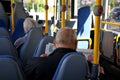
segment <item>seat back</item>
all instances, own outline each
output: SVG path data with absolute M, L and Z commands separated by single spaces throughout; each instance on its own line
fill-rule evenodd
M 15 29 L 13 33 L 12 34 L 12 42 L 14 43 L 19 37 L 23 37 L 25 35 L 24 31 L 23 26 L 24 19 L 23 18 L 19 18 L 21 19 L 18 19 L 15 25 Z
M 42 31 L 40 27 L 36 27 L 32 28 L 29 32 L 27 37 L 24 43 L 21 47 L 20 52 L 20 57 L 22 60 L 24 65 L 25 63 L 26 65 L 27 60 L 31 59 L 39 42 L 40 40 L 43 36 L 43 35 Z
M 9 33 L 5 28 L 1 27 L 0 28 L 0 36 L 5 36 L 9 38 L 10 38 L 10 34 Z
M 15 22 L 16 25 L 16 21 L 21 18 L 25 19 L 25 18 L 29 16 L 25 11 L 24 6 L 23 8 L 23 3 L 21 2 L 16 2 L 14 10 L 14 11 L 15 20 L 14 18 Z
M 45 53 L 46 45 L 50 43 L 53 43 L 54 37 L 50 36 L 44 36 L 40 41 L 36 50 L 34 54 L 34 57 L 38 57 L 42 54 Z
M 26 80 L 25 76 L 21 67 L 21 66 L 15 57 L 11 56 L 0 56 L 0 80 Z
M 8 21 L 8 17 L 5 12 L 4 8 L 1 2 L 0 3 L 0 18 L 2 21 L 2 25 L 4 25 L 6 28 L 6 25 L 8 30 L 8 24 L 9 26 Z M 1 21 L 0 23 L 1 25 Z M 3 24 L 3 23 L 4 23 L 5 24 Z
M 9 55 L 13 56 L 18 57 L 17 51 L 9 38 L 4 36 L 0 36 L 0 55 Z
M 52 80 L 88 80 L 87 76 L 88 76 L 89 71 L 87 62 L 85 57 L 82 53 L 76 52 L 72 52 L 70 53 L 69 53 L 65 55 L 64 56 L 60 61 L 59 65 L 58 66 L 54 76 Z
M 114 45 L 114 34 L 112 32 L 106 31 L 103 33 L 102 47 L 102 54 L 104 58 L 105 56 L 105 59 L 109 60 L 107 61 L 112 61 L 113 63 L 114 59 L 113 55 L 114 51 L 113 53 Z

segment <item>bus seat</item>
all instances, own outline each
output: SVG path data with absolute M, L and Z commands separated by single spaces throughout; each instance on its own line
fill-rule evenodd
M 17 51 L 9 38 L 5 36 L 0 36 L 0 55 L 9 55 L 13 56 L 18 57 L 18 55 Z
M 5 24 L 5 25 L 7 28 L 8 30 L 8 24 L 9 26 L 8 21 L 8 17 L 5 12 L 4 8 L 1 2 L 0 3 L 0 19 L 2 19 Z M 0 23 L 1 25 L 1 20 Z
M 39 27 L 36 27 L 32 28 L 29 32 L 27 37 L 23 45 L 21 46 L 20 51 L 20 57 L 23 62 L 23 64 L 26 64 L 27 60 L 30 60 L 28 59 L 32 58 L 36 48 L 37 47 L 40 40 L 43 36 L 43 33 L 41 28 Z
M 19 60 L 16 58 L 12 56 L 7 56 L 9 55 L 3 56 L 4 55 L 1 56 L 0 54 L 0 80 L 26 80 L 26 78 L 22 68 L 20 64 L 19 65 Z
M 5 28 L 1 27 L 0 28 L 0 36 L 5 36 L 9 38 L 10 40 L 10 34 L 9 33 Z
M 21 2 L 16 2 L 14 10 L 14 17 L 15 23 L 16 25 L 16 21 L 21 18 L 25 19 L 25 18 L 29 16 L 25 11 L 24 6 L 23 8 L 23 3 Z
M 53 43 L 54 37 L 52 36 L 47 36 L 49 35 L 45 36 L 41 39 L 37 48 L 34 54 L 34 57 L 38 57 L 42 54 L 45 53 L 46 45 L 49 43 Z
M 102 46 L 102 51 L 101 49 L 102 53 L 102 57 L 104 57 L 107 61 L 114 62 L 114 50 L 113 52 L 114 46 L 114 34 L 113 33 L 108 31 L 104 31 L 103 35 Z
M 70 53 L 69 53 L 63 56 L 63 58 L 61 59 L 59 64 L 54 75 L 52 80 L 88 80 L 89 71 L 88 64 L 84 55 L 78 52 L 72 52 Z
M 12 42 L 14 43 L 19 37 L 23 37 L 25 35 L 24 31 L 23 26 L 24 19 L 23 18 L 19 18 L 21 19 L 18 19 L 15 25 L 15 29 L 13 33 L 12 34 Z

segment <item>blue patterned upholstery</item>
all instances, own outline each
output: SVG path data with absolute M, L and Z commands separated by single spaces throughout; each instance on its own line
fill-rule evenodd
M 12 34 L 12 42 L 14 43 L 16 40 L 17 39 L 20 37 L 22 37 L 26 34 L 24 32 L 23 25 L 24 19 L 21 18 L 19 19 L 18 20 L 16 23 L 14 32 Z

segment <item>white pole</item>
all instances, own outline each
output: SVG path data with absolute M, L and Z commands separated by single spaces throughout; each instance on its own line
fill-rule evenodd
M 107 19 L 108 15 L 108 0 L 106 0 L 105 4 L 106 2 L 105 7 L 105 19 Z
M 74 15 L 77 16 L 78 9 L 77 6 L 78 2 L 77 4 L 78 0 L 73 0 L 75 1 L 74 6 L 75 9 L 74 10 L 75 14 L 74 12 Z
M 105 15 L 104 20 L 107 19 L 108 15 L 108 0 L 106 0 L 105 5 Z M 104 27 L 105 31 L 107 29 L 107 25 L 105 23 Z

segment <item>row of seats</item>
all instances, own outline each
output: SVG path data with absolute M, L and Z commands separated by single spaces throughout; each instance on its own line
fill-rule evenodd
M 45 37 L 43 38 L 43 36 L 40 38 L 39 39 L 36 39 L 36 38 L 29 38 L 28 40 L 26 40 L 25 44 L 23 44 L 23 46 L 21 47 L 21 49 L 20 49 L 20 53 L 19 53 L 20 55 L 19 56 L 20 56 L 20 58 L 22 60 L 23 64 L 26 64 L 27 60 L 29 60 L 30 58 L 32 58 L 32 57 L 39 57 L 40 56 L 40 54 L 45 53 L 45 45 L 44 44 L 48 44 L 46 42 L 45 43 L 41 41 L 44 41 L 44 39 Z M 14 43 L 14 42 L 18 38 L 24 35 L 23 25 L 22 26 L 24 19 L 18 19 L 18 22 L 16 23 L 16 25 L 15 25 L 15 31 L 12 33 L 12 41 Z M 51 43 L 53 40 L 52 40 L 53 38 L 51 38 L 51 41 L 49 40 L 51 36 L 50 37 L 48 37 L 48 39 L 47 39 L 47 37 L 46 37 L 46 40 L 49 40 Z M 35 42 L 32 42 L 33 41 L 33 39 L 39 40 Z M 42 45 L 44 45 L 44 47 L 41 48 Z M 29 45 L 29 43 L 31 44 Z M 38 47 L 36 45 L 38 45 Z M 38 43 L 40 43 L 38 44 Z M 31 45 L 33 45 L 31 46 Z M 39 33 L 38 34 L 39 34 Z M 37 48 L 37 49 L 36 49 Z
M 20 57 L 25 65 L 27 61 L 27 60 L 31 58 L 32 57 L 39 57 L 40 55 L 41 54 L 45 52 L 45 44 L 49 43 L 47 42 L 52 42 L 54 38 L 53 38 L 50 36 L 44 36 L 44 37 L 43 39 L 43 34 L 40 32 L 42 32 L 40 28 L 39 29 L 36 28 L 32 29 L 29 33 L 29 34 L 28 38 L 25 43 L 21 48 Z M 114 50 L 114 34 L 111 32 L 109 32 L 105 31 L 103 37 L 102 44 L 102 48 L 101 50 L 102 54 L 102 58 L 111 63 L 114 65 L 115 63 L 115 54 L 113 48 Z M 3 41 L 6 41 L 8 38 L 2 37 L 0 39 L 1 44 L 5 42 L 1 42 Z M 2 29 L 3 30 L 5 29 L 1 28 L 0 27 L 2 33 Z M 4 45 L 1 47 L 1 50 L 4 50 L 2 49 Z M 47 40 L 45 43 L 44 40 Z M 120 59 L 120 57 L 119 59 L 118 62 Z M 103 60 L 102 63 L 104 62 Z M 6 40 L 4 40 L 5 38 Z
M 74 80 L 72 79 L 79 80 L 88 80 L 89 76 L 88 78 L 89 74 L 89 70 L 86 59 L 85 59 L 84 55 L 80 53 L 72 52 L 73 53 L 69 53 L 64 56 L 61 60 L 55 73 L 55 75 L 54 75 L 52 80 Z M 0 79 L 5 80 L 26 80 L 25 74 L 24 73 L 19 62 L 15 57 L 11 56 L 0 56 Z
M 23 46 L 21 47 L 20 52 L 21 53 L 23 54 L 21 54 L 19 55 L 22 59 L 25 63 L 26 61 L 26 56 L 32 56 L 32 55 L 34 52 L 36 47 L 35 47 L 38 43 L 41 37 L 42 38 L 43 37 L 43 33 L 42 33 L 41 29 L 35 29 L 37 28 L 33 29 L 29 32 L 28 37 L 28 38 Z M 11 34 L 9 34 L 9 32 L 3 28 L 0 27 L 0 34 L 1 36 L 5 36 L 9 37 L 9 38 L 12 42 L 13 44 L 16 40 L 17 39 L 20 37 L 24 36 L 25 34 L 23 28 L 23 24 L 24 20 L 25 19 L 21 18 L 19 19 L 18 19 L 17 23 L 16 23 L 14 32 Z M 42 50 L 42 52 L 44 48 L 39 51 L 37 49 L 36 52 L 37 55 L 33 55 L 35 56 L 39 56 L 38 55 L 38 53 L 41 54 L 39 52 Z M 30 54 L 25 54 L 23 53 L 26 53 L 26 52 Z M 31 49 L 29 48 L 34 47 Z M 42 45 L 44 44 L 39 44 Z M 30 46 L 31 45 L 33 46 Z
M 25 43 L 21 46 L 20 53 L 19 53 L 20 54 L 20 58 L 18 57 L 18 53 L 13 44 L 12 41 L 10 40 L 10 36 L 7 30 L 5 28 L 0 27 L 0 56 L 5 57 L 5 59 L 0 57 L 0 61 L 1 61 L 0 66 L 2 67 L 0 69 L 2 69 L 4 66 L 6 70 L 4 71 L 4 68 L 2 72 L 4 71 L 4 74 L 2 75 L 2 74 L 0 74 L 0 79 L 2 79 L 2 80 L 8 80 L 8 78 L 12 80 L 24 80 L 23 77 L 20 72 L 21 72 L 21 70 L 19 70 L 20 68 L 18 68 L 18 63 L 11 59 L 11 57 L 15 58 L 21 61 L 22 62 L 21 65 L 26 63 L 27 61 L 28 60 L 33 57 L 33 55 L 35 51 L 35 49 L 38 52 L 36 49 L 37 46 L 38 46 L 38 42 L 39 44 L 42 45 L 43 42 L 42 43 L 39 43 L 40 42 L 40 40 L 43 40 L 41 39 L 43 37 L 43 34 L 41 30 L 41 28 L 38 27 L 37 28 L 34 28 L 29 31 L 27 40 L 25 41 Z M 8 78 L 6 78 L 4 77 L 5 76 L 5 73 L 8 73 L 8 74 L 6 74 L 6 77 L 7 75 L 10 74 L 10 72 L 9 72 L 10 70 L 13 70 L 12 72 L 13 72 L 13 74 L 11 73 L 11 75 L 8 76 Z M 17 73 L 16 75 L 14 75 L 14 73 Z M 36 55 L 38 55 L 38 54 L 35 55 L 37 58 L 38 56 L 36 56 Z M 6 63 L 6 62 L 9 62 L 9 63 Z M 13 67 L 10 66 L 13 65 Z M 39 50 L 39 48 L 37 48 Z M 7 56 L 6 58 L 5 56 Z M 16 64 L 15 66 L 14 64 Z M 15 76 L 13 77 L 13 75 Z M 4 63 L 4 64 L 1 64 Z M 8 57 L 8 56 L 10 56 Z M 17 69 L 15 70 L 15 69 Z M 7 71 L 9 71 L 7 72 Z M 9 57 L 10 57 L 10 58 Z M 3 59 L 4 59 L 4 60 Z M 5 61 L 4 61 L 5 60 Z M 5 66 L 6 66 L 6 67 Z M 7 69 L 6 69 L 7 68 Z M 15 69 L 14 68 L 15 68 Z M 10 69 L 10 70 L 9 70 Z M 3 76 L 3 77 L 2 77 Z M 18 78 L 18 79 L 17 79 Z
M 87 77 L 89 72 L 87 64 L 85 59 L 82 54 L 78 53 L 70 53 L 66 55 L 62 58 L 62 59 L 59 65 L 58 66 L 57 70 L 53 79 L 54 80 L 59 80 L 63 79 L 61 80 L 71 79 L 75 79 L 79 80 L 79 79 L 83 80 L 87 80 Z M 42 33 L 41 29 L 33 28 L 35 29 L 33 29 L 29 32 L 28 37 L 24 44 L 22 45 L 20 49 L 19 56 L 24 65 L 26 64 L 27 60 L 31 59 L 33 57 L 38 57 L 41 55 L 39 54 L 45 53 L 45 47 L 47 46 L 44 46 L 50 42 L 51 43 L 52 43 L 54 38 L 50 36 L 44 36 Z M 15 7 L 15 30 L 10 37 L 13 43 L 14 43 L 14 41 L 18 38 L 23 36 L 24 35 L 23 24 L 22 26 L 25 17 L 27 17 L 25 13 L 24 15 L 24 10 L 22 6 L 24 5 L 21 3 L 17 3 Z M 4 50 L 4 48 L 8 45 L 8 46 L 7 49 L 8 47 L 11 48 L 5 51 L 16 51 L 16 49 L 10 49 L 15 47 L 14 46 L 11 42 L 10 39 L 4 37 L 3 39 L 3 36 L 0 40 L 1 44 L 4 44 L 2 45 L 0 46 L 5 46 L 0 49 Z M 9 79 L 14 80 L 23 80 L 23 79 L 22 75 L 17 76 L 20 78 L 11 78 L 8 77 Z M 6 54 L 9 55 L 16 57 L 16 54 L 19 54 L 15 52 L 10 52 L 11 53 L 7 52 L 9 53 L 6 52 Z M 16 76 L 17 75 L 11 74 L 10 77 L 13 77 L 13 75 L 16 77 Z M 11 59 L 9 58 L 7 58 L 7 61 L 11 61 Z M 10 66 L 11 64 L 6 63 L 5 65 Z M 17 70 L 19 71 L 15 73 L 17 73 L 21 71 L 22 70 Z M 14 73 L 15 71 L 16 70 L 11 69 L 12 70 L 13 70 Z M 1 77 L 0 77 L 0 79 L 5 79 Z M 7 44 L 9 44 L 12 46 L 10 46 Z M 13 60 L 11 63 L 13 64 Z M 64 69 L 66 70 L 68 71 L 64 71 Z M 20 7 L 16 6 L 19 5 Z M 16 67 L 19 69 L 21 68 Z M 19 65 L 19 64 L 20 63 L 16 64 Z M 6 71 L 8 71 L 7 68 Z M 21 12 L 18 11 L 23 11 Z M 6 43 L 6 44 L 5 44 L 2 43 Z M 9 42 L 7 43 L 5 42 Z M 14 54 L 12 53 L 16 53 Z M 14 63 L 16 63 L 15 61 Z M 66 66 L 65 64 L 66 62 Z M 2 65 L 1 63 L 0 65 Z M 21 18 L 23 19 L 20 19 Z M 2 41 L 4 42 L 1 42 Z M 18 55 L 17 56 L 18 58 Z M 82 57 L 84 58 L 81 58 Z
M 59 80 L 74 79 L 72 78 L 79 80 L 79 79 L 83 80 L 87 80 L 89 76 L 89 70 L 87 62 L 85 57 L 83 57 L 84 55 L 78 52 L 79 53 L 74 52 L 76 53 L 70 53 L 66 55 L 62 58 L 60 63 L 59 64 L 55 74 L 53 80 Z M 34 28 L 29 32 L 28 36 L 29 35 L 25 43 L 26 44 L 23 44 L 22 48 L 24 52 L 20 52 L 20 58 L 23 60 L 23 64 L 26 64 L 27 60 L 28 60 L 33 57 L 38 57 L 42 54 L 45 53 L 45 49 L 47 44 L 49 43 L 53 43 L 54 37 L 46 35 L 41 35 L 43 34 L 39 32 L 41 31 L 37 29 L 39 28 Z M 74 68 L 76 64 L 76 71 Z M 74 72 L 74 76 L 73 74 Z M 37 41 L 34 41 L 35 40 Z
M 45 44 L 50 43 L 48 42 L 52 43 L 54 38 L 51 36 L 44 36 L 40 27 L 36 27 L 38 28 L 34 28 L 29 31 L 28 36 L 28 37 L 25 42 L 21 47 L 18 53 L 20 54 L 18 56 L 22 59 L 24 64 L 28 61 L 26 60 L 30 58 L 33 56 L 34 53 L 34 57 L 38 57 L 39 56 L 43 53 L 45 53 L 45 46 L 46 48 Z M 16 49 L 11 49 L 13 50 L 10 49 L 15 47 L 14 46 L 11 40 L 11 37 L 7 30 L 3 28 L 0 28 L 0 32 L 1 38 L 0 37 L 1 46 L 1 50 L 7 49 L 9 49 L 5 51 L 10 53 L 8 54 L 16 53 L 12 51 L 16 51 Z M 18 36 L 17 37 L 16 39 L 22 36 L 20 36 L 22 34 L 18 33 L 23 30 L 21 30 L 20 31 L 13 33 Z M 6 48 L 2 46 L 6 46 L 6 45 L 10 48 Z M 18 28 L 20 28 L 20 27 L 16 27 L 18 31 Z M 20 34 L 20 35 L 17 35 L 17 33 Z M 12 37 L 14 37 L 13 35 Z M 11 50 L 11 52 L 9 51 Z
M 79 53 L 69 53 L 62 58 L 60 63 L 59 64 L 55 74 L 53 78 L 53 80 L 59 80 L 63 79 L 61 80 L 72 79 L 78 79 L 87 80 L 87 77 L 89 73 L 89 71 L 88 67 L 87 62 L 83 54 Z M 20 57 L 20 58 L 23 62 L 25 64 L 29 58 L 30 59 L 32 57 L 39 57 L 40 55 L 41 54 L 45 52 L 45 47 L 47 46 L 44 46 L 50 42 L 52 43 L 54 38 L 55 37 L 47 36 L 43 36 L 41 32 L 41 28 L 34 28 L 32 29 L 31 30 L 28 35 L 28 38 L 21 48 Z M 23 70 L 19 70 L 22 68 L 20 67 L 19 66 L 19 62 L 17 62 L 11 59 L 11 57 L 15 58 L 17 58 L 9 55 L 9 57 L 5 57 L 5 61 L 1 60 L 4 58 L 0 58 L 0 66 L 1 64 L 4 68 L 4 65 L 6 66 L 4 73 L 2 76 L 5 75 L 6 77 L 6 74 L 5 73 L 10 70 L 12 70 L 13 73 L 6 79 L 6 78 L 0 76 L 0 79 L 7 80 L 8 78 L 12 80 L 25 80 L 25 78 L 24 73 L 20 72 Z M 1 36 L 0 41 L 1 43 L 1 39 L 2 38 L 2 39 L 6 39 L 5 37 L 1 38 Z M 11 63 L 6 63 L 8 61 Z M 10 67 L 11 65 L 15 65 L 11 67 Z M 14 73 L 17 73 L 15 76 Z M 2 40 L 6 42 L 8 41 Z M 7 67 L 8 65 L 10 68 Z M 1 45 L 3 43 L 2 41 Z M 1 63 L 5 63 L 3 64 L 5 65 L 2 64 Z M 9 71 L 8 74 L 10 74 Z M 3 49 L 5 48 L 4 46 Z M 16 65 L 13 64 L 15 63 Z M 6 44 L 8 44 L 7 42 Z M 71 73 L 72 71 L 72 75 Z M 5 44 L 4 45 L 5 47 Z M 64 71 L 65 70 L 67 71 Z
M 18 53 L 11 40 L 11 36 L 7 29 L 3 27 L 0 27 L 0 79 L 3 80 L 26 80 L 26 78 L 24 72 L 22 63 L 18 57 Z
M 3 8 L 2 4 L 0 2 L 0 9 L 1 13 L 3 13 L 2 15 L 0 14 L 0 47 L 0 79 L 3 80 L 9 80 L 7 79 L 14 80 L 26 80 L 25 75 L 22 68 L 23 67 L 22 64 L 26 64 L 27 60 L 28 60 L 33 57 L 38 57 L 41 55 L 39 54 L 45 53 L 45 45 L 49 43 L 49 42 L 52 43 L 54 38 L 55 37 L 47 36 L 43 36 L 41 29 L 35 28 L 30 31 L 28 35 L 28 37 L 24 44 L 22 45 L 20 49 L 19 56 L 21 58 L 18 58 L 18 53 L 15 48 L 13 44 L 17 38 L 24 36 L 23 23 L 25 17 L 27 17 L 26 13 L 24 11 L 23 7 L 20 7 L 24 5 L 21 3 L 17 3 L 15 6 L 15 29 L 11 36 L 8 31 L 8 23 L 8 19 Z M 88 70 L 86 63 L 85 58 L 84 59 L 80 58 L 84 56 L 83 55 L 79 53 L 70 53 L 66 55 L 62 58 L 62 59 L 60 63 L 53 79 L 54 80 L 58 80 L 75 79 L 79 80 L 77 79 L 87 80 Z M 68 70 L 64 72 L 60 72 L 60 71 L 64 71 L 64 69 L 68 69 Z M 68 65 L 63 65 L 63 63 L 70 64 Z M 74 66 L 76 70 L 74 72 Z M 1 28 L 1 27 L 3 27 L 5 28 Z M 72 74 L 69 73 L 73 72 L 72 73 Z M 79 75 L 80 73 L 81 75 L 81 76 Z M 62 75 L 65 74 L 64 76 Z M 7 25 L 5 25 L 6 23 Z M 22 63 L 20 62 L 22 61 Z M 82 75 L 81 73 L 82 71 Z M 22 12 L 19 12 L 20 11 Z M 21 18 L 23 19 L 20 19 Z M 65 68 L 62 68 L 63 67 Z M 81 67 L 83 68 L 80 68 Z

